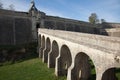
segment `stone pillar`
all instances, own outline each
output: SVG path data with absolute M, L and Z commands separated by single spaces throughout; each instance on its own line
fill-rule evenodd
M 46 57 L 47 59 L 47 55 L 48 49 L 47 51 L 46 45 L 43 51 L 43 62 L 46 63 L 47 63 Z
M 52 48 L 48 54 L 48 68 L 54 68 L 55 66 L 54 67 L 52 60 L 53 62 L 52 58 L 53 60 L 52 52 Z
M 47 63 L 48 59 L 48 55 L 49 49 L 45 48 L 43 51 L 43 62 L 46 63 Z
M 43 47 L 42 46 L 39 50 L 39 58 L 43 58 L 43 52 L 45 48 Z
M 59 53 L 60 53 L 58 57 L 57 56 L 56 61 L 55 74 L 58 76 L 62 76 L 67 75 L 68 68 L 69 68 L 72 62 L 71 52 L 70 52 L 69 48 L 65 45 L 64 45 L 60 48 Z
M 51 49 L 51 45 L 50 40 L 48 37 L 46 40 L 45 50 L 44 48 L 43 53 L 43 62 L 47 63 L 48 59 L 48 54 Z
M 41 56 L 41 47 L 37 49 L 39 49 L 39 58 L 43 58 Z
M 61 59 L 59 55 L 56 59 L 55 70 L 55 75 L 58 76 L 62 76 L 62 72 L 59 65 L 61 65 L 61 60 L 59 59 Z
M 48 55 L 48 67 L 51 68 L 55 68 L 55 65 L 56 59 L 59 54 L 59 50 L 57 42 L 53 41 L 52 46 L 52 48 Z
M 103 72 L 100 71 L 96 72 L 96 80 L 102 80 L 102 73 Z
M 68 70 L 68 73 L 67 80 L 89 80 L 91 73 L 89 59 L 88 61 L 89 57 L 85 55 L 79 55 L 81 56 L 78 55 L 75 60 L 76 61 L 72 63 L 72 66 L 74 67 L 70 67 Z
M 43 36 L 41 39 L 41 48 L 39 50 L 39 58 L 43 58 L 43 51 L 45 48 L 45 38 Z

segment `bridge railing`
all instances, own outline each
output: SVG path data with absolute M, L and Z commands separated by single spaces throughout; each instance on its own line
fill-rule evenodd
M 116 37 L 112 37 L 99 35 L 91 34 L 82 33 L 74 32 L 67 31 L 57 30 L 45 29 L 41 29 L 41 27 L 38 31 L 38 32 L 46 34 L 53 36 L 57 36 L 56 37 L 64 39 L 70 41 L 80 44 L 87 45 L 97 48 L 100 48 L 98 49 L 102 48 L 102 50 L 108 51 L 111 52 L 109 51 L 114 51 L 114 53 L 118 53 L 119 50 L 120 52 L 120 38 Z

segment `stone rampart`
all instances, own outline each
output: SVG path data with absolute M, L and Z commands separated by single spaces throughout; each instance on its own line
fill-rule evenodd
M 22 44 L 28 42 L 30 42 L 32 38 L 32 32 L 31 30 L 32 26 L 31 17 L 27 14 L 29 13 L 23 12 L 19 12 L 7 10 L 0 10 L 0 45 L 9 45 Z

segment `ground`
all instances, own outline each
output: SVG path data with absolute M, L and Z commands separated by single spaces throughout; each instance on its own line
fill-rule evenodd
M 0 80 L 66 80 L 66 77 L 59 77 L 59 78 L 54 75 L 54 69 L 49 69 L 47 68 L 47 64 L 44 64 L 40 59 L 36 58 L 28 60 L 21 62 L 17 62 L 14 64 L 7 65 L 9 64 L 0 67 Z

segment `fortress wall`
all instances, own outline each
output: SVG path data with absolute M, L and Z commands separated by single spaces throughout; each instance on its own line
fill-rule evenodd
M 120 28 L 120 23 L 111 23 L 105 22 L 99 25 L 100 26 L 105 29 L 108 28 Z
M 113 34 L 113 32 L 111 31 L 104 30 L 108 27 L 108 28 L 112 28 L 109 23 L 105 24 L 97 25 L 93 25 L 88 22 L 81 21 L 70 19 L 58 17 L 45 15 L 45 13 L 44 12 L 40 12 L 39 16 L 38 17 L 38 13 L 35 13 L 34 19 L 33 21 L 32 14 L 27 12 L 22 12 L 6 10 L 0 9 L 0 38 L 1 36 L 0 41 L 0 45 L 4 45 L 9 44 L 9 45 L 14 44 L 20 44 L 28 42 L 31 42 L 33 38 L 31 37 L 33 37 L 32 26 L 33 26 L 35 30 L 33 31 L 36 31 L 36 27 L 39 27 L 41 24 L 41 28 L 42 27 L 49 29 L 63 30 L 70 31 L 80 32 L 85 33 L 98 34 L 109 35 L 111 36 L 111 32 Z M 112 24 L 112 26 L 117 27 L 115 26 L 119 27 L 119 24 Z M 119 32 L 115 32 L 117 33 L 114 33 L 116 35 L 112 35 L 113 36 L 119 36 Z M 101 29 L 102 27 L 103 29 L 103 30 Z M 37 24 L 38 21 L 38 25 Z
M 22 19 L 24 18 L 15 18 L 15 32 L 16 36 L 15 34 L 16 39 L 16 43 L 19 44 L 28 43 L 26 42 L 31 42 L 32 38 L 32 34 L 31 27 L 32 24 L 30 19 L 26 18 Z
M 6 17 L 0 16 L 0 45 L 4 45 L 8 44 L 9 45 L 14 44 L 14 38 L 13 33 L 14 35 L 13 28 L 13 18 L 9 17 Z
M 99 31 L 99 27 L 97 27 L 87 22 L 86 22 L 75 20 L 63 18 L 50 16 L 46 16 L 44 21 L 46 22 L 44 22 L 45 24 L 44 23 L 45 28 L 55 29 L 62 30 L 73 31 L 87 33 L 95 34 L 99 34 L 100 32 Z
M 5 16 L 3 15 L 10 16 L 18 16 L 21 17 L 19 16 L 24 17 L 29 17 L 28 12 L 21 12 L 8 10 L 0 9 L 0 16 Z
M 31 41 L 31 36 L 32 38 L 31 33 L 32 35 L 31 30 L 32 25 L 31 21 L 31 18 L 25 13 L 18 12 L 6 10 L 0 10 L 0 45 L 10 45 L 17 44 L 21 44 Z

